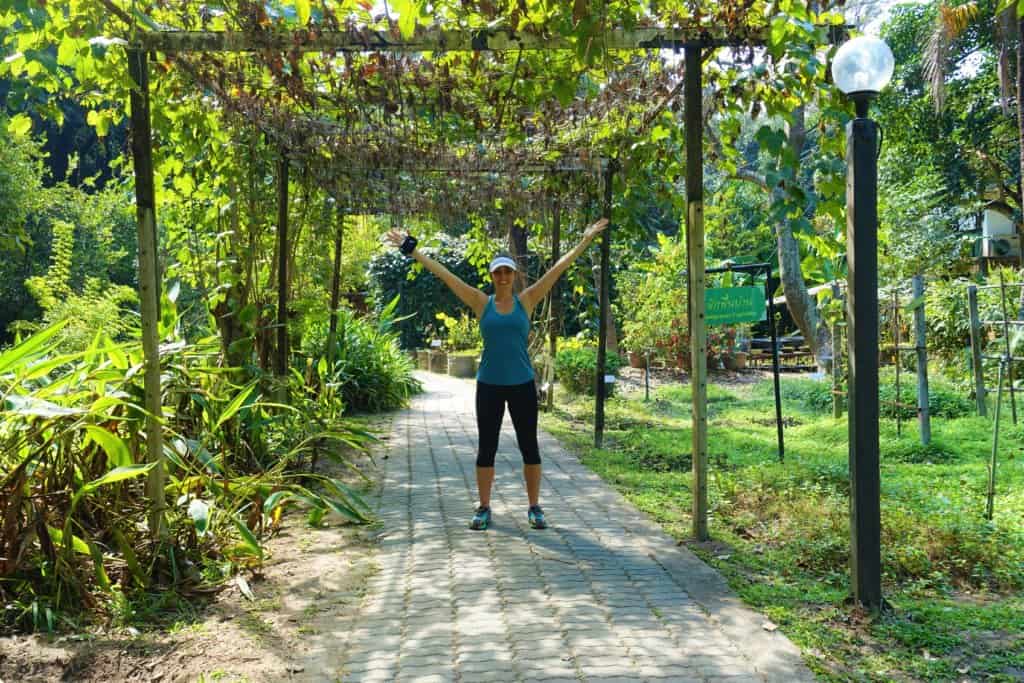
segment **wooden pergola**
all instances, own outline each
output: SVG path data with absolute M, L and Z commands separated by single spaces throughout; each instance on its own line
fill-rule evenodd
M 373 30 L 333 31 L 298 30 L 266 33 L 173 31 L 141 32 L 128 50 L 131 75 L 135 85 L 131 95 L 131 125 L 138 215 L 143 342 L 146 360 L 146 407 L 149 413 L 147 444 L 150 459 L 161 459 L 159 361 L 157 343 L 159 284 L 156 256 L 156 228 L 150 129 L 148 55 L 152 52 L 170 53 L 279 51 L 284 52 L 386 52 L 401 53 L 579 49 L 565 37 L 500 30 L 453 31 L 447 30 L 422 30 L 407 41 Z M 707 368 L 705 310 L 705 245 L 703 206 L 703 164 L 702 57 L 706 51 L 726 47 L 757 47 L 767 45 L 767 26 L 738 33 L 695 25 L 671 28 L 653 27 L 609 31 L 596 39 L 604 50 L 637 50 L 670 49 L 684 54 L 685 64 L 684 98 L 686 154 L 686 231 L 692 370 L 692 535 L 698 540 L 708 539 L 707 466 Z M 606 341 L 609 253 L 613 225 L 608 227 L 601 240 L 602 281 L 595 430 L 596 445 L 602 444 L 605 393 L 604 370 Z M 606 160 L 601 169 L 604 179 L 603 212 L 611 220 L 612 181 L 617 165 L 616 160 Z M 162 491 L 163 467 L 152 469 L 150 492 Z M 845 26 L 829 26 L 831 43 L 845 33 Z M 281 214 L 278 229 L 286 231 L 287 215 Z M 281 324 L 277 331 L 284 347 L 286 330 Z M 159 528 L 162 510 L 157 510 L 153 528 Z M 287 193 L 286 181 L 279 186 Z

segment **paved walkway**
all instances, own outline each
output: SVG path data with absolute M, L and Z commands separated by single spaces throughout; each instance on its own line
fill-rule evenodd
M 792 644 L 781 633 L 764 630 L 765 617 L 742 606 L 719 575 L 675 542 L 544 433 L 539 437 L 545 467 L 541 501 L 553 527 L 539 532 L 528 528 L 520 458 L 509 419 L 505 420 L 496 466 L 492 528 L 480 533 L 466 528 L 476 498 L 474 474 L 476 436 L 472 383 L 422 372 L 427 391 L 394 420 L 380 510 L 385 526 L 378 557 L 380 572 L 372 577 L 354 627 L 337 646 L 340 668 L 331 674 L 345 681 L 573 682 L 584 681 L 813 681 Z

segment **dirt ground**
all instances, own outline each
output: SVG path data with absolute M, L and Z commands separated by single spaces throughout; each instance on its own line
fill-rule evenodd
M 306 671 L 319 670 L 318 662 L 336 659 L 339 643 L 336 634 L 345 634 L 357 613 L 367 579 L 376 571 L 373 552 L 379 528 L 346 525 L 338 517 L 327 517 L 323 528 L 308 527 L 303 514 L 293 511 L 279 534 L 265 542 L 267 559 L 260 575 L 246 574 L 244 584 L 232 581 L 192 618 L 113 631 L 101 629 L 52 637 L 20 636 L 0 639 L 0 683 L 67 681 L 100 682 L 140 681 L 164 683 L 286 681 L 307 678 Z

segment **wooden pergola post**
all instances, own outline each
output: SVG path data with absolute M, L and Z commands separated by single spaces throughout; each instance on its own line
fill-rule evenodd
M 548 327 L 549 331 L 549 354 L 551 370 L 546 399 L 548 412 L 553 409 L 553 389 L 555 380 L 554 371 L 555 358 L 557 354 L 557 341 L 561 320 L 560 302 L 558 297 L 559 293 L 559 282 L 556 281 L 550 291 Z M 551 260 L 552 264 L 557 263 L 561 256 L 560 251 L 561 231 L 560 227 L 561 208 L 560 199 L 556 196 L 553 201 L 552 212 L 552 251 Z
M 692 410 L 692 533 L 699 542 L 708 539 L 707 506 L 707 365 L 705 311 L 705 258 L 703 212 L 703 139 L 701 45 L 688 45 L 685 49 L 684 99 L 686 146 L 686 189 L 687 197 L 686 236 L 688 267 L 688 322 L 690 335 Z
M 282 378 L 287 374 L 288 360 L 288 254 L 289 250 L 288 235 L 288 198 L 289 164 L 283 149 L 278 165 L 278 223 L 277 227 L 278 273 L 277 340 L 273 365 L 275 376 Z
M 149 505 L 149 531 L 154 538 L 163 539 L 167 537 L 165 488 L 166 470 L 162 441 L 162 394 L 160 370 L 158 321 L 160 317 L 160 277 L 157 252 L 158 242 L 156 222 L 150 111 L 148 57 L 144 50 L 133 48 L 127 51 L 129 71 L 133 84 L 130 94 L 130 125 L 136 201 L 138 254 L 138 284 L 141 320 L 141 331 L 144 360 L 144 386 L 146 417 L 146 439 L 147 461 L 156 464 L 149 472 L 146 484 L 146 494 Z
M 337 335 L 338 311 L 340 295 L 340 283 L 342 263 L 342 250 L 345 214 L 339 203 L 336 209 L 337 221 L 334 244 L 333 271 L 330 304 L 330 313 L 329 332 L 327 342 L 327 352 L 328 366 L 332 368 L 335 358 L 335 350 Z

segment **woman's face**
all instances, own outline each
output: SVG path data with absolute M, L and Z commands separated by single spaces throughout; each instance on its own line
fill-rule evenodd
M 515 274 L 514 270 L 506 266 L 501 266 L 491 272 L 492 281 L 496 287 L 504 287 L 511 286 L 514 280 Z

